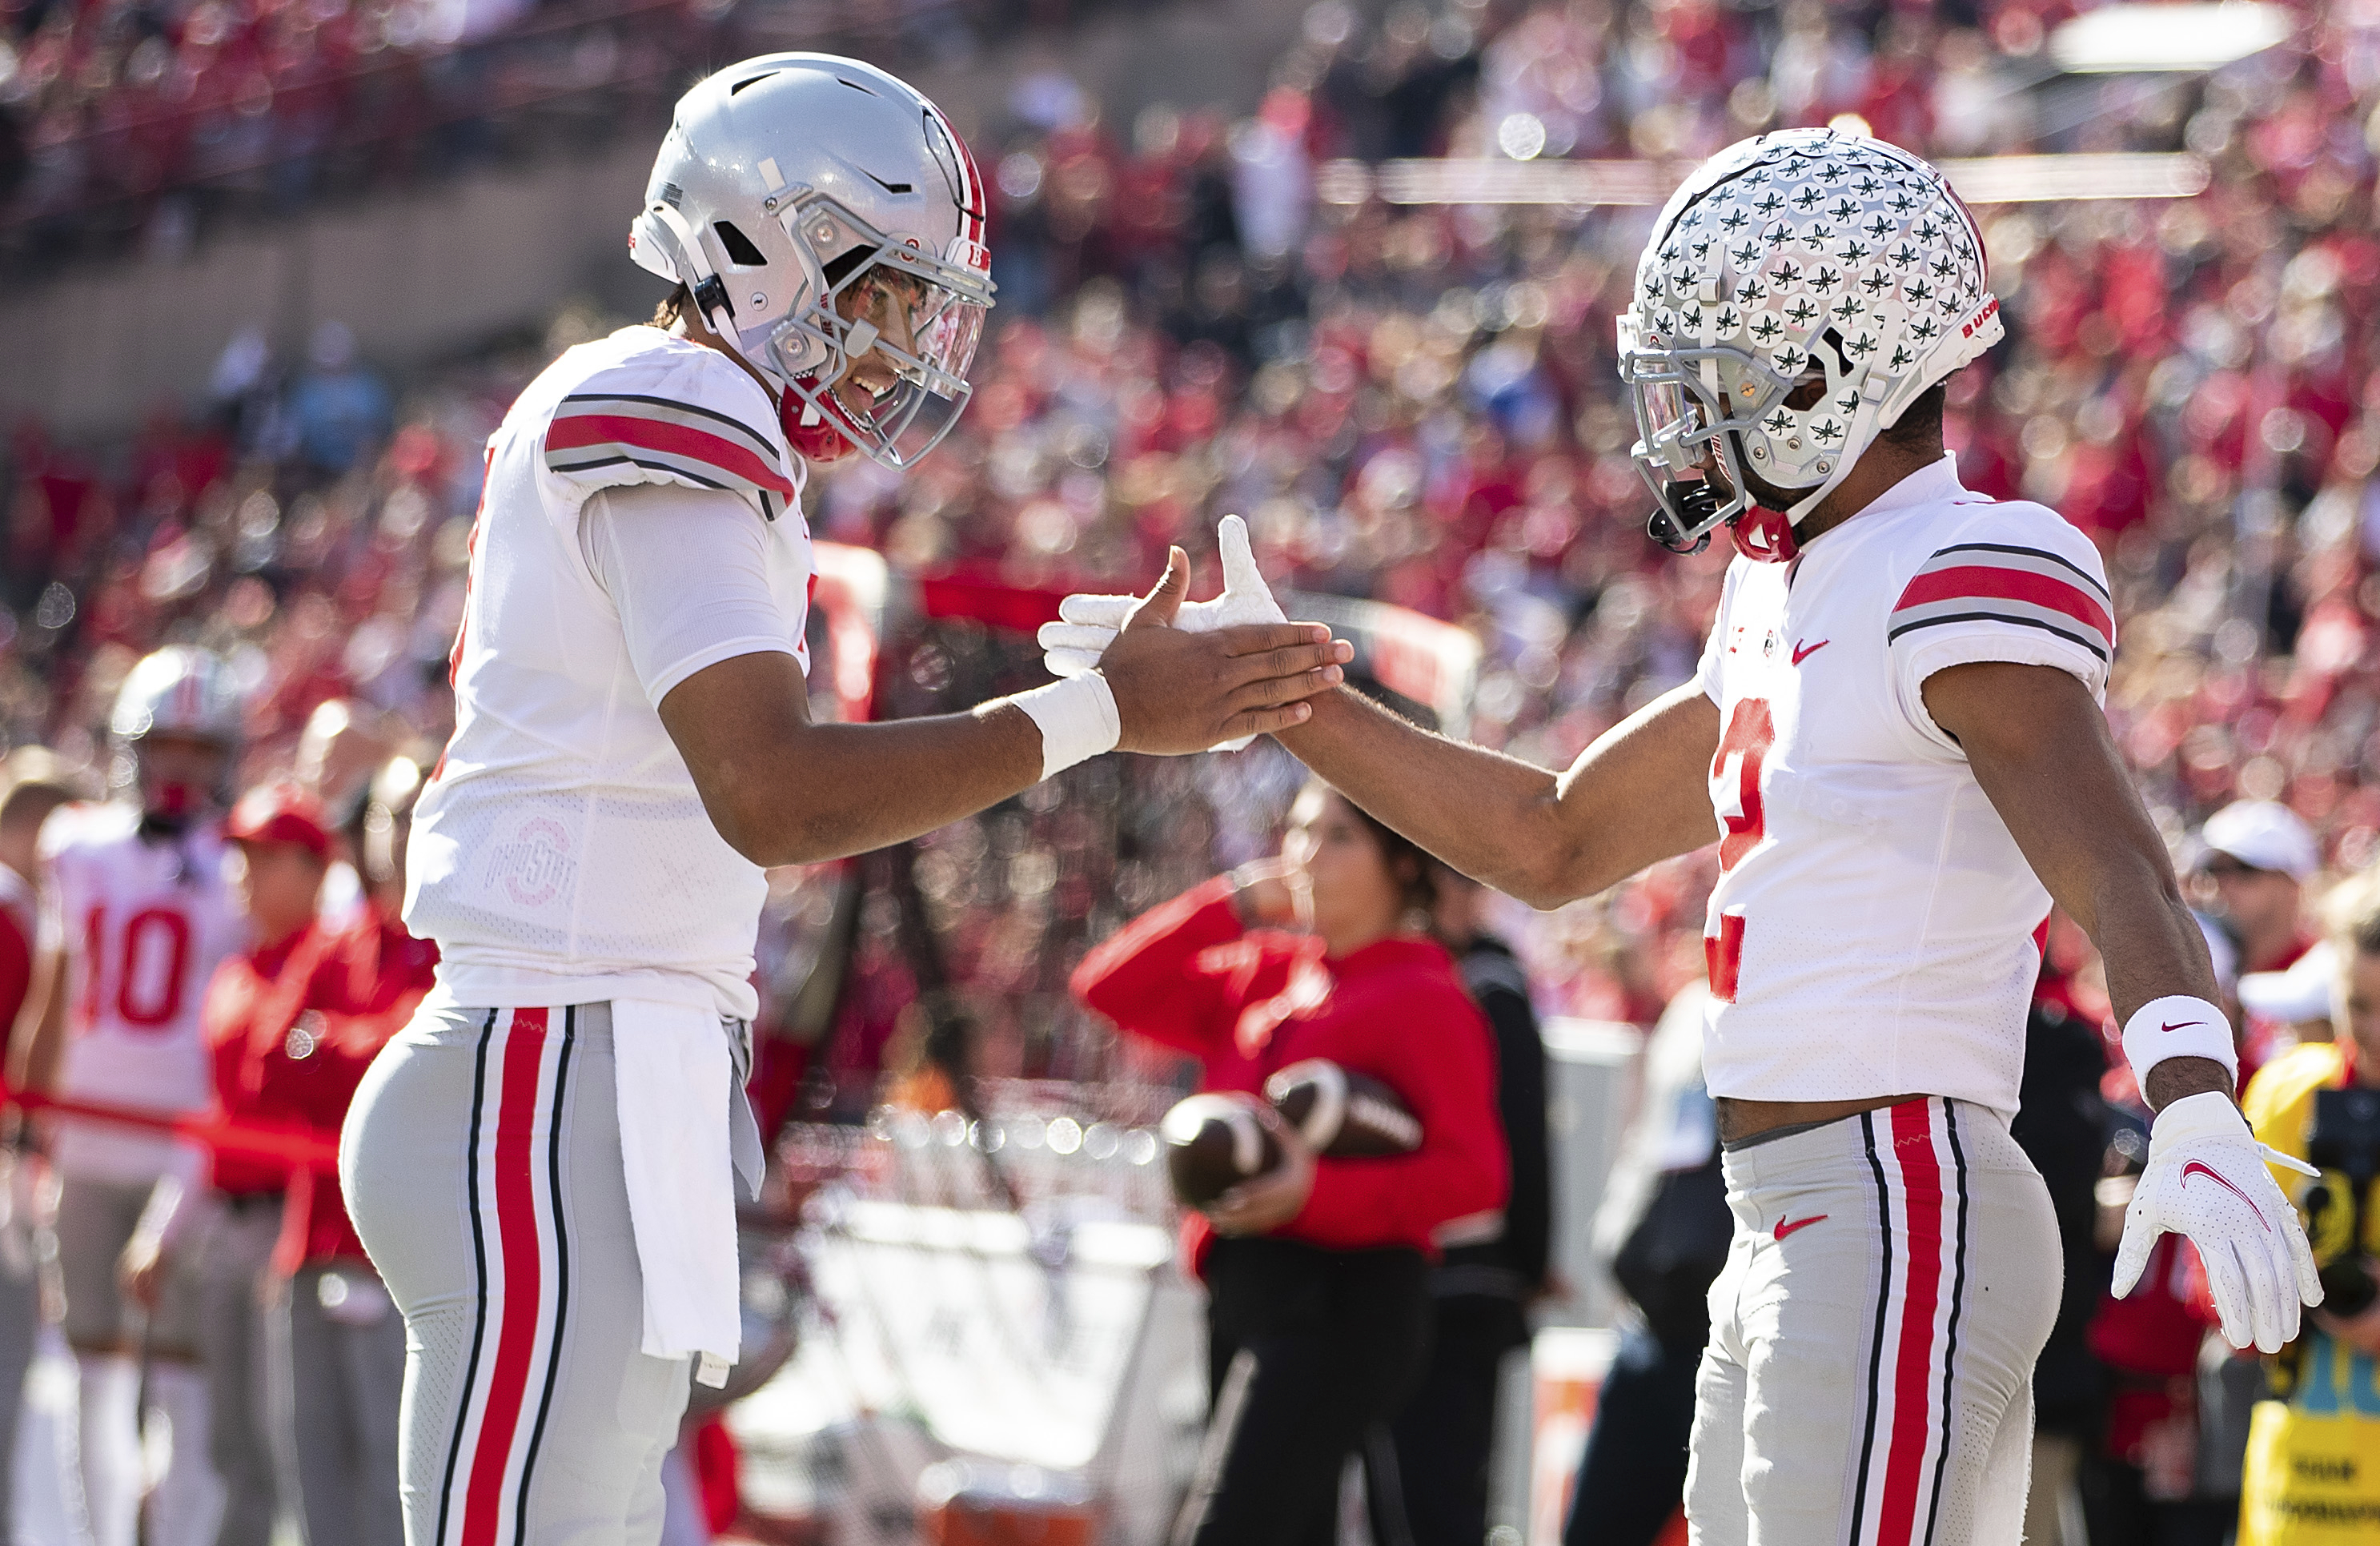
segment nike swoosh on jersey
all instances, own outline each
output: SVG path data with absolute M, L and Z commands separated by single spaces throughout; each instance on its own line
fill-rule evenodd
M 1792 651 L 1792 663 L 1797 666 L 1811 654 L 1832 641 L 1828 639 L 1805 646 L 1797 641 Z
M 2263 1226 L 2269 1232 L 2271 1225 L 2254 1201 L 2227 1178 L 2202 1162 L 2192 1161 L 2181 1167 L 2180 1185 L 2184 1187 L 2193 1175 L 2203 1175 L 2232 1193 L 2249 1205 Z
M 1772 1231 L 1772 1237 L 1780 1242 L 1792 1234 L 1817 1223 L 1825 1221 L 1830 1215 L 1815 1215 L 1796 1221 L 1780 1219 Z

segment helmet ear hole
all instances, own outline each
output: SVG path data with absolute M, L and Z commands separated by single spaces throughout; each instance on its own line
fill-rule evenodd
M 767 259 L 756 244 L 732 222 L 722 220 L 713 222 L 712 229 L 722 251 L 732 264 L 739 268 L 753 268 L 766 266 Z

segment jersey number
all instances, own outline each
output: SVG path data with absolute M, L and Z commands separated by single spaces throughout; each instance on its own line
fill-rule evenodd
M 1761 780 L 1765 757 L 1773 744 L 1774 733 L 1769 703 L 1763 699 L 1740 700 L 1732 712 L 1711 768 L 1715 802 L 1725 834 L 1718 847 L 1722 870 L 1731 870 L 1766 834 Z
M 115 974 L 116 1016 L 128 1026 L 152 1028 L 170 1026 L 182 1013 L 192 931 L 186 915 L 155 907 L 133 914 L 111 939 L 104 908 L 94 906 L 87 916 L 84 943 L 88 968 L 81 1020 L 86 1030 L 95 1022 L 105 993 L 112 961 Z

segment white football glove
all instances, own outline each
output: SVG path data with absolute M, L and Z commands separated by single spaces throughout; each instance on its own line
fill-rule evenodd
M 1272 596 L 1254 559 L 1247 526 L 1239 515 L 1228 515 L 1219 523 L 1218 541 L 1225 583 L 1221 595 L 1210 601 L 1184 603 L 1173 625 L 1189 633 L 1252 624 L 1284 623 L 1289 620 Z M 1139 597 L 1076 592 L 1061 603 L 1061 621 L 1042 625 L 1037 636 L 1045 651 L 1045 667 L 1056 677 L 1073 676 L 1091 670 L 1115 639 Z M 1221 744 L 1220 749 L 1243 749 L 1254 737 L 1240 737 Z
M 2273 1354 L 2299 1335 L 2300 1306 L 2317 1306 L 2324 1297 L 2314 1260 L 2297 1215 L 2267 1168 L 2268 1163 L 2316 1176 L 2315 1168 L 2259 1142 L 2228 1096 L 2208 1090 L 2173 1102 L 2153 1120 L 2149 1156 L 2127 1214 L 2111 1287 L 2117 1298 L 2129 1295 L 2145 1267 L 2156 1236 L 2169 1230 L 2184 1235 L 2195 1245 L 2205 1268 L 2227 1341 Z

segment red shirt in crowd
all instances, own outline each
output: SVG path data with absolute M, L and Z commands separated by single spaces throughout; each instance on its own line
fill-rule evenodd
M 1224 876 L 1146 913 L 1090 954 L 1072 978 L 1075 996 L 1131 1032 L 1199 1058 L 1202 1090 L 1258 1091 L 1270 1073 L 1300 1060 L 1324 1057 L 1382 1080 L 1397 1091 L 1421 1122 L 1424 1143 L 1409 1156 L 1318 1161 L 1312 1193 L 1300 1215 L 1273 1235 L 1342 1250 L 1403 1245 L 1435 1257 L 1432 1234 L 1448 1222 L 1500 1209 L 1508 1196 L 1508 1161 L 1497 1104 L 1491 1033 L 1442 947 L 1428 940 L 1393 936 L 1332 959 L 1314 938 L 1268 931 L 1244 931 Z M 1185 1217 L 1184 1242 L 1194 1267 L 1201 1263 L 1211 1234 L 1202 1214 Z
M 369 907 L 353 927 L 334 935 L 313 924 L 278 945 L 232 957 L 219 969 L 210 988 L 204 1020 L 219 1103 L 225 1119 L 281 1126 L 335 1140 L 360 1079 L 382 1046 L 404 1023 L 431 986 L 437 957 L 434 944 L 415 939 L 378 907 Z M 310 1177 L 302 1260 L 360 1259 L 365 1254 L 346 1214 L 335 1175 L 318 1169 Z M 215 1186 L 227 1193 L 278 1191 L 289 1182 L 285 1166 L 225 1151 L 215 1158 Z

